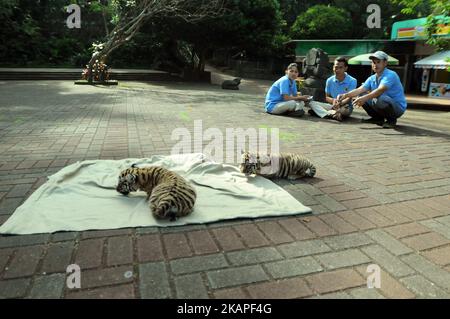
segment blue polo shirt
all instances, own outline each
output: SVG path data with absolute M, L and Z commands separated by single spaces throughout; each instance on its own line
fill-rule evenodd
M 377 75 L 375 74 L 369 77 L 363 85 L 365 89 L 372 91 L 376 89 L 381 85 L 387 86 L 387 90 L 380 96 L 388 96 L 393 100 L 405 111 L 407 107 L 406 98 L 405 100 L 404 90 L 399 77 L 396 72 L 393 71 L 386 68 L 381 75 L 379 79 L 377 79 Z
M 294 80 L 290 80 L 287 75 L 285 75 L 276 81 L 270 88 L 266 95 L 265 104 L 265 108 L 266 112 L 270 112 L 274 109 L 275 105 L 281 102 L 284 102 L 283 95 L 296 96 L 297 94 L 297 88 L 296 84 Z
M 337 79 L 335 75 L 332 76 L 327 79 L 326 84 L 325 90 L 326 94 L 332 97 L 333 98 L 337 98 L 338 95 L 347 93 L 352 90 L 356 89 L 357 84 L 357 80 L 351 76 L 346 73 L 344 78 L 341 82 Z M 350 100 L 349 105 L 350 109 L 353 109 L 352 105 Z

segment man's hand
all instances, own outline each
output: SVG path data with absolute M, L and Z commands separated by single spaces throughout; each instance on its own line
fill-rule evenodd
M 363 106 L 368 100 L 367 95 L 365 96 L 359 97 L 352 101 L 354 102 L 352 102 L 353 106 L 359 107 L 358 108 Z
M 307 95 L 301 95 L 303 96 L 299 96 L 298 99 L 298 100 L 302 101 L 307 102 L 308 100 L 311 96 Z
M 337 99 L 338 102 L 341 102 L 342 101 L 347 97 L 345 93 L 343 94 L 339 94 L 336 99 Z

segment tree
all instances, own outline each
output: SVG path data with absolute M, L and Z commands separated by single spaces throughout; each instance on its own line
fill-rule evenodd
M 439 51 L 450 50 L 450 39 L 442 37 L 438 37 L 433 35 L 441 31 L 442 26 L 444 27 L 448 27 L 450 20 L 450 1 L 446 0 L 430 0 L 426 3 L 430 4 L 426 12 L 428 13 L 426 27 L 427 43 L 436 47 Z M 405 7 L 401 11 L 406 14 L 423 14 L 423 5 L 421 0 L 391 0 L 395 3 L 400 4 Z
M 105 61 L 110 54 L 116 49 L 128 41 L 130 41 L 143 25 L 150 19 L 158 17 L 166 17 L 175 18 L 183 20 L 187 23 L 201 20 L 207 17 L 216 16 L 222 13 L 222 1 L 218 0 L 192 0 L 188 1 L 178 0 L 142 0 L 140 1 L 117 1 L 120 11 L 117 24 L 107 37 L 104 42 L 95 45 L 95 50 L 89 62 L 88 67 L 90 71 L 96 61 Z M 93 72 L 89 72 L 89 82 L 92 82 L 93 76 Z
M 317 5 L 310 8 L 304 13 L 299 15 L 291 29 L 291 34 L 293 38 L 302 39 L 328 39 L 347 38 L 351 36 L 352 30 L 352 22 L 349 13 L 343 9 L 331 6 Z

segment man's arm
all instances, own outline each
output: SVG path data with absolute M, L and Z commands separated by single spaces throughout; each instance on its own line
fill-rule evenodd
M 296 96 L 292 96 L 285 94 L 283 94 L 283 100 L 286 101 L 294 100 L 297 101 L 302 101 L 306 102 L 308 100 L 309 96 L 305 95 Z
M 341 102 L 346 99 L 351 99 L 352 98 L 357 96 L 368 91 L 368 89 L 364 87 L 364 85 L 361 86 L 347 93 L 338 95 L 337 99 Z M 347 100 L 348 103 L 349 100 Z
M 358 98 L 353 101 L 353 104 L 358 106 L 359 107 L 366 103 L 367 101 L 378 97 L 384 93 L 388 88 L 384 85 L 380 85 L 379 87 L 368 94 Z

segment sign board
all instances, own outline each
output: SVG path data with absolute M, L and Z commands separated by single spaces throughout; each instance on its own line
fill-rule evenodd
M 450 99 L 450 83 L 435 83 L 431 82 L 430 84 L 429 93 L 429 97 L 436 98 L 446 99 Z

